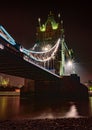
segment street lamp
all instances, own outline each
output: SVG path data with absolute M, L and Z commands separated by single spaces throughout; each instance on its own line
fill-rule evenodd
M 72 60 L 68 60 L 65 65 L 65 73 L 68 74 L 72 74 L 74 72 L 73 68 L 74 70 L 74 65 Z

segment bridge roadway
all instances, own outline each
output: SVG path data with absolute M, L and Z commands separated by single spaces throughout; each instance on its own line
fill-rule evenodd
M 32 63 L 28 63 L 30 62 L 24 60 L 23 57 L 24 54 L 20 52 L 12 46 L 11 46 L 8 44 L 4 44 L 4 49 L 0 49 L 0 73 L 8 74 L 10 75 L 17 76 L 25 78 L 27 78 L 35 80 L 56 80 L 60 79 L 60 77 L 51 73 L 48 71 L 44 69 L 43 69 L 36 65 Z

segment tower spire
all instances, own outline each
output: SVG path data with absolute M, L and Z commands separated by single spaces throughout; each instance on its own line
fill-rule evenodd
M 41 28 L 41 20 L 42 19 L 38 18 L 39 25 Z

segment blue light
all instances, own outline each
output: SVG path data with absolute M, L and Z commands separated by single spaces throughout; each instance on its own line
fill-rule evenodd
M 8 42 L 13 45 L 16 45 L 16 42 L 15 41 L 9 34 L 3 27 L 3 26 L 0 25 L 0 37 L 7 41 Z

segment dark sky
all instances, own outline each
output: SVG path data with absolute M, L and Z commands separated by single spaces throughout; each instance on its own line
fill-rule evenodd
M 76 0 L 52 0 L 54 1 L 48 0 L 43 1 L 37 0 L 39 1 L 34 0 L 30 0 L 30 2 L 16 1 L 18 0 L 14 1 L 6 0 L 8 1 L 0 2 L 0 24 L 4 26 L 4 27 L 16 41 L 23 45 L 24 47 L 29 48 L 32 46 L 35 40 L 36 25 L 37 27 L 38 23 L 38 20 L 37 22 L 38 17 L 40 17 L 42 22 L 44 23 L 47 18 L 49 12 L 52 11 L 55 15 L 56 18 L 59 12 L 61 15 L 61 19 L 62 19 L 64 23 L 65 35 L 65 39 L 68 46 L 68 47 L 73 49 L 74 51 L 75 56 L 75 60 L 77 67 L 76 66 L 76 71 L 81 77 L 81 79 L 83 82 L 89 80 L 87 79 L 92 80 L 92 67 L 91 69 L 92 63 L 92 5 L 90 1 L 88 0 L 83 1 L 81 0 L 80 1 Z

